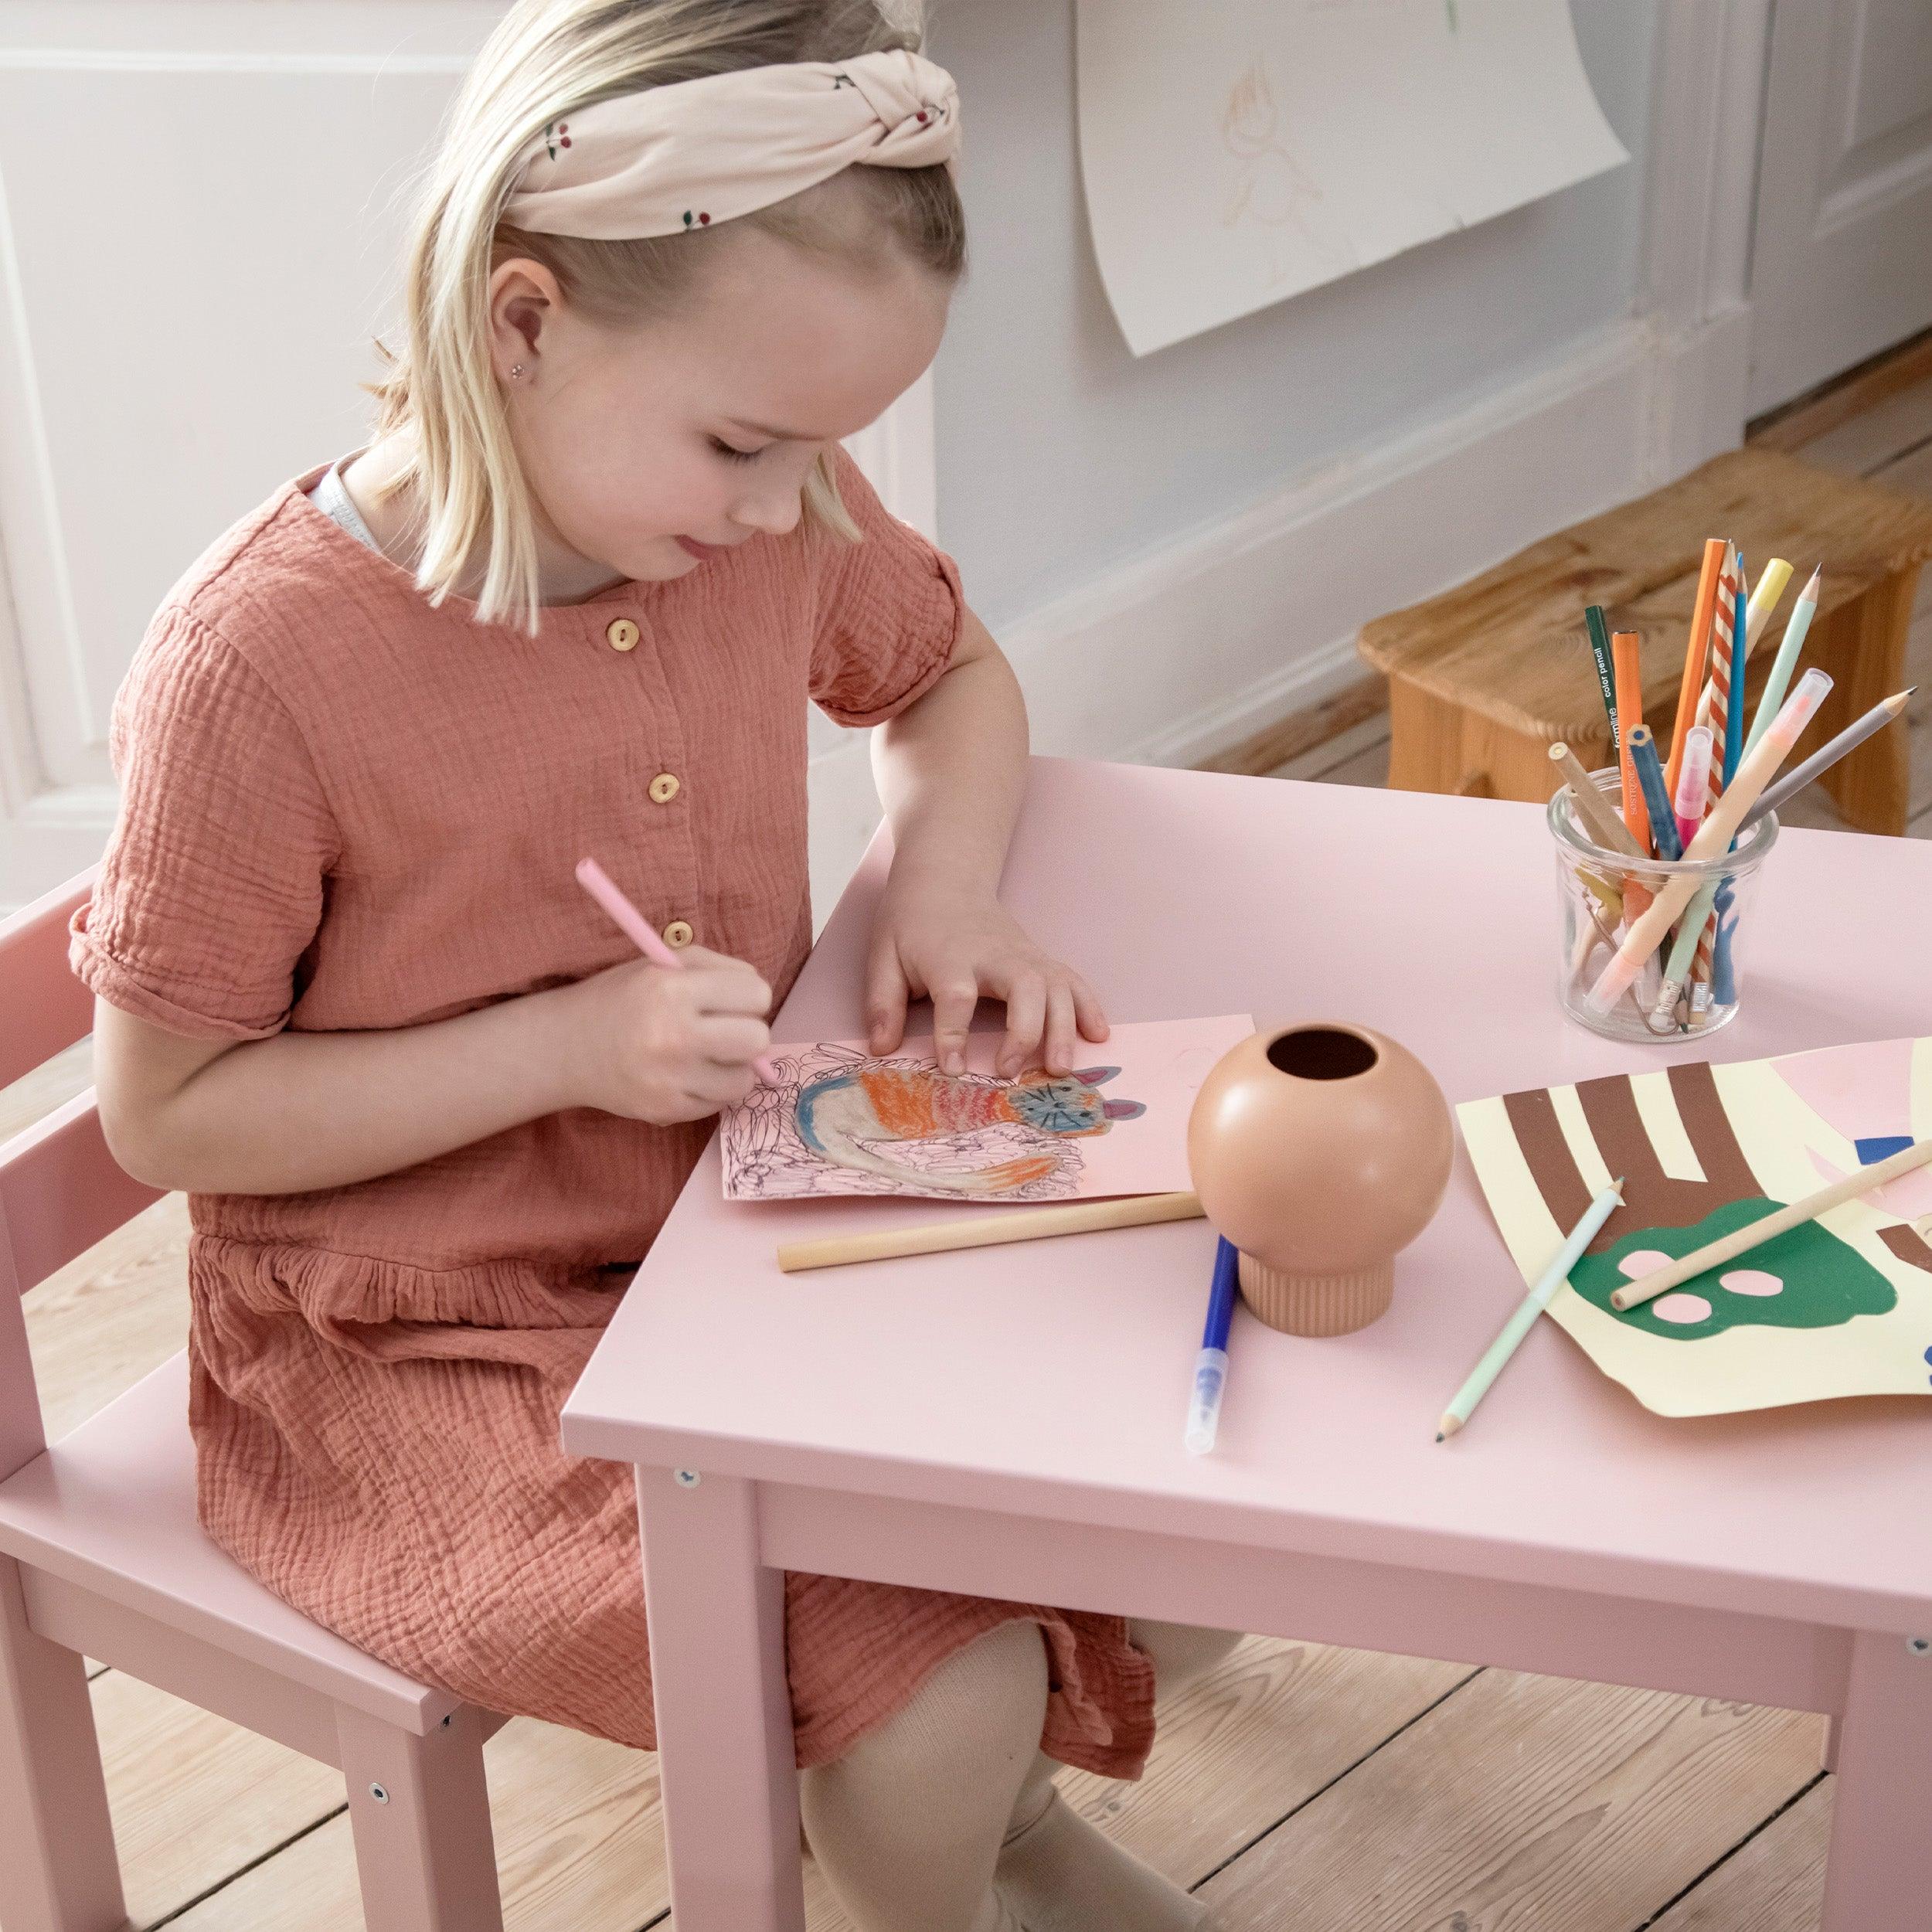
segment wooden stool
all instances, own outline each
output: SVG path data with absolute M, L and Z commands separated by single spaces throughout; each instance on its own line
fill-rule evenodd
M 1611 762 L 1608 728 L 1582 616 L 1586 604 L 1603 605 L 1613 628 L 1641 635 L 1644 713 L 1662 745 L 1669 744 L 1705 539 L 1730 536 L 1741 548 L 1753 581 L 1774 554 L 1791 562 L 1795 573 L 1753 654 L 1746 687 L 1753 710 L 1790 608 L 1815 563 L 1825 566 L 1818 604 L 1800 664 L 1828 670 L 1835 686 L 1793 761 L 1905 684 L 1904 658 L 1920 562 L 1932 553 L 1932 505 L 1766 451 L 1747 448 L 1723 455 L 1654 494 L 1553 535 L 1453 590 L 1369 623 L 1358 640 L 1362 656 L 1389 679 L 1392 787 L 1543 802 L 1555 787 L 1547 747 L 1560 738 L 1590 767 Z M 1909 815 L 1908 733 L 1896 726 L 1879 733 L 1821 781 L 1848 822 L 1862 830 L 1902 834 Z

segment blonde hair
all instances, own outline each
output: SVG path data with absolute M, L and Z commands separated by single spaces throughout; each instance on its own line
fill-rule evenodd
M 505 225 L 502 213 L 526 156 L 545 126 L 603 99 L 748 66 L 852 58 L 872 50 L 918 46 L 917 28 L 888 19 L 879 0 L 519 0 L 490 37 L 461 86 L 428 180 L 407 267 L 405 337 L 377 393 L 380 433 L 404 432 L 406 461 L 387 487 L 415 486 L 421 536 L 418 585 L 440 604 L 481 551 L 488 557 L 476 616 L 537 628 L 539 605 L 533 504 L 515 454 L 490 352 L 488 282 L 497 264 L 516 257 L 542 263 L 592 321 L 616 326 L 662 311 L 721 238 L 747 226 L 873 268 L 894 251 L 943 276 L 956 276 L 964 264 L 964 213 L 947 170 L 852 167 L 828 184 L 713 229 L 671 236 L 611 242 L 522 233 Z M 859 534 L 838 498 L 828 451 L 815 466 L 804 493 L 808 517 L 849 541 Z

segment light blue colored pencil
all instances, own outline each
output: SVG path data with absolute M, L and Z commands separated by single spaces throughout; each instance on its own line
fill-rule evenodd
M 1747 756 L 1754 748 L 1781 706 L 1815 611 L 1822 566 L 1816 567 L 1793 608 L 1744 747 Z
M 1437 1439 L 1438 1443 L 1458 1433 L 1495 1379 L 1556 1294 L 1611 1214 L 1622 1204 L 1623 1179 L 1619 1178 L 1599 1195 L 1473 1370 L 1440 1419 Z

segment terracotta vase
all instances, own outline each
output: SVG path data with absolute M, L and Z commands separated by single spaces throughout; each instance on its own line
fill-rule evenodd
M 1189 1119 L 1189 1153 L 1193 1180 L 1208 1219 L 1240 1252 L 1243 1298 L 1268 1325 L 1301 1335 L 1332 1336 L 1362 1328 L 1386 1311 L 1393 1294 L 1393 1257 L 1425 1228 L 1441 1202 L 1452 1165 L 1454 1142 L 1450 1108 L 1423 1065 L 1397 1043 L 1365 1027 L 1318 1022 L 1258 1032 L 1228 1052 L 1211 1070 L 1199 1090 Z

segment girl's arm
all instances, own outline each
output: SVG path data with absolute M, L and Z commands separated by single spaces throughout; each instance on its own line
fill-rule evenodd
M 961 1070 L 967 1029 L 982 991 L 1004 999 L 1008 1031 L 997 1060 L 1000 1072 L 1015 1074 L 1038 1059 L 1055 1073 L 1071 1070 L 1077 1036 L 1102 1041 L 1108 1026 L 1097 998 L 1079 975 L 1037 948 L 998 902 L 996 892 L 1026 781 L 1028 723 L 1018 680 L 986 628 L 968 610 L 948 670 L 920 699 L 873 733 L 874 773 L 894 837 L 895 857 L 874 930 L 865 1004 L 872 1051 L 890 1053 L 903 1039 L 908 998 L 930 995 L 940 1066 Z
M 692 947 L 678 974 L 631 960 L 568 985 L 505 999 L 447 1019 L 396 1029 L 332 1032 L 286 1030 L 257 1041 L 205 1040 L 174 1034 L 96 999 L 94 1064 L 104 1135 L 119 1164 L 150 1185 L 200 1192 L 288 1193 L 345 1185 L 413 1165 L 549 1113 L 582 1106 L 660 1124 L 702 1117 L 742 1097 L 751 1086 L 751 1061 L 767 1046 L 770 988 L 748 964 Z

